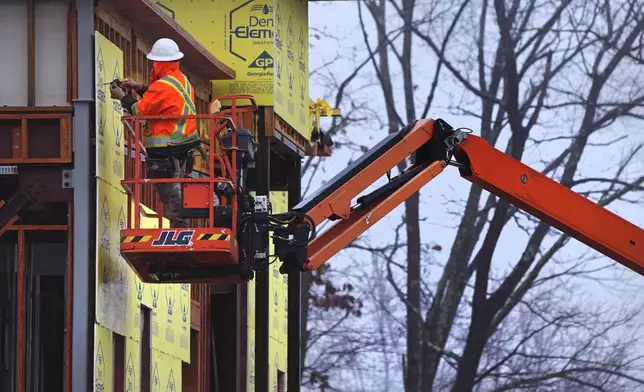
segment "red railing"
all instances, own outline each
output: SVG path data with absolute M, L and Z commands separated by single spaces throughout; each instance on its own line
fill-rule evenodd
M 215 198 L 215 188 L 218 183 L 226 183 L 231 185 L 233 189 L 232 201 L 223 196 L 220 205 L 232 204 L 232 233 L 236 232 L 236 220 L 238 184 L 237 179 L 237 124 L 241 124 L 244 113 L 256 112 L 258 108 L 253 97 L 249 95 L 230 95 L 214 98 L 220 102 L 231 101 L 230 106 L 215 114 L 204 114 L 167 116 L 155 115 L 121 116 L 126 128 L 126 146 L 128 158 L 126 162 L 125 179 L 121 181 L 128 194 L 128 212 L 127 229 L 140 229 L 140 221 L 141 215 L 159 219 L 159 227 L 162 227 L 163 211 L 161 205 L 157 214 L 148 214 L 141 208 L 142 186 L 147 184 L 164 183 L 203 183 L 208 184 L 208 194 Z M 207 120 L 209 124 L 209 139 L 207 143 L 202 142 L 208 149 L 208 176 L 203 178 L 161 178 L 150 179 L 142 176 L 141 158 L 148 155 L 141 140 L 142 121 L 175 120 L 181 119 Z M 208 205 L 208 228 L 214 228 L 214 204 L 211 199 Z M 231 132 L 231 144 L 230 148 L 225 148 L 221 140 L 221 136 L 226 130 Z M 240 106 L 238 100 L 250 100 L 250 105 Z M 215 160 L 219 165 L 220 176 L 215 174 Z M 134 213 L 134 226 L 130 220 Z M 232 151 L 230 160 L 227 152 Z M 216 153 L 219 149 L 223 154 Z
M 209 107 L 216 101 L 222 102 L 231 101 L 230 107 L 222 110 L 217 114 L 224 115 L 229 115 L 233 120 L 237 124 L 242 124 L 243 120 L 243 113 L 253 113 L 257 112 L 258 108 L 252 95 L 223 95 L 215 98 L 211 103 Z M 238 106 L 237 100 L 247 100 L 250 102 L 250 106 Z

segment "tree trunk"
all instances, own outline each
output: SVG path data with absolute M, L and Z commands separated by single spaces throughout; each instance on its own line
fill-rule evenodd
M 482 193 L 481 188 L 472 187 L 469 194 L 467 204 L 453 244 L 449 258 L 438 285 L 435 297 L 426 316 L 424 328 L 424 337 L 423 341 L 427 343 L 423 345 L 422 386 L 422 391 L 431 391 L 438 371 L 442 355 L 436 348 L 441 349 L 445 348 L 468 278 L 467 267 L 478 239 L 479 235 L 473 226 L 479 212 L 478 204 Z
M 419 194 L 416 193 L 406 201 L 405 206 L 406 213 L 407 253 L 408 267 L 407 282 L 407 379 L 406 391 L 421 391 L 421 383 L 422 321 L 419 315 L 419 311 L 421 292 L 420 282 L 421 276 L 421 246 L 419 216 Z
M 406 392 L 421 392 L 422 319 L 420 313 L 420 307 L 421 289 L 420 285 L 421 273 L 421 245 L 419 215 L 419 194 L 417 193 L 405 201 L 405 220 L 407 240 L 407 263 L 408 267 L 407 278 L 407 347 L 406 366 L 404 378 Z M 390 71 L 388 49 L 388 38 L 386 34 L 386 0 L 380 0 L 377 5 L 373 4 L 368 6 L 376 22 L 378 34 L 379 81 L 382 89 L 386 107 L 389 133 L 396 133 L 399 129 L 400 121 L 396 110 Z M 409 124 L 415 119 L 415 107 L 411 64 L 412 38 L 412 32 L 409 28 L 403 35 L 403 59 L 402 63 L 406 109 L 406 119 Z M 405 19 L 411 21 L 413 16 L 414 0 L 405 0 L 406 8 Z M 396 166 L 401 173 L 406 167 L 406 162 L 404 161 Z
M 463 392 L 472 391 L 474 387 L 478 368 L 487 340 L 487 332 L 490 321 L 487 316 L 483 316 L 481 320 L 473 321 L 468 333 L 467 342 L 459 364 L 456 378 L 452 388 L 452 392 Z

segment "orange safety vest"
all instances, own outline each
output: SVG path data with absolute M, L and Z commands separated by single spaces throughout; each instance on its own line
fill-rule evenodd
M 178 63 L 169 63 L 170 69 L 162 77 L 151 83 L 141 99 L 132 106 L 132 115 L 187 115 L 196 114 L 196 109 L 194 103 L 194 91 L 188 79 L 178 68 Z M 146 148 L 154 148 L 181 145 L 195 142 L 200 140 L 196 125 L 196 119 L 176 119 L 172 120 L 149 120 L 147 132 L 144 132 L 143 143 Z

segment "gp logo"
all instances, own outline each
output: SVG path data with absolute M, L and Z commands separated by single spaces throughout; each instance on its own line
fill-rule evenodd
M 177 232 L 176 230 L 164 230 L 160 233 L 159 237 L 152 242 L 152 246 L 189 246 L 193 245 L 192 240 L 195 230 L 181 230 Z

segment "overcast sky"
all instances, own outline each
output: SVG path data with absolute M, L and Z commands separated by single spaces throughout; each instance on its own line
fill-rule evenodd
M 354 65 L 365 59 L 366 52 L 358 20 L 357 3 L 350 1 L 311 2 L 309 12 L 310 35 L 313 48 L 310 52 L 310 70 L 316 69 L 340 55 L 345 56 L 330 67 L 338 80 L 342 80 L 354 70 Z M 453 205 L 443 206 L 447 199 L 462 199 L 466 197 L 470 186 L 469 182 L 460 178 L 456 169 L 452 168 L 423 188 L 421 202 L 432 231 L 422 233 L 424 240 L 438 243 L 444 246 L 451 243 L 455 232 L 451 229 L 459 220 L 447 212 L 459 208 Z M 580 172 L 587 176 L 602 175 L 600 171 L 606 168 L 606 160 L 614 160 L 622 155 L 626 147 L 644 139 L 644 133 L 633 124 L 618 121 L 601 135 L 601 139 L 609 140 L 628 131 L 631 135 L 628 142 L 615 148 L 595 148 L 583 156 Z M 436 101 L 439 107 L 430 111 L 429 117 L 441 117 L 455 127 L 469 127 L 478 135 L 478 121 L 472 118 L 451 113 L 445 108 L 449 102 L 447 94 L 441 92 L 443 98 Z M 326 158 L 325 173 L 317 173 L 313 183 L 320 185 L 342 169 L 350 159 L 356 159 L 361 153 L 337 149 L 331 158 Z M 515 261 L 513 248 L 520 251 L 523 247 L 511 246 L 519 241 L 525 242 L 526 238 L 524 234 L 515 230 L 506 230 L 500 244 L 502 250 L 496 254 Z M 620 202 L 608 208 L 644 228 L 644 208 Z M 356 127 L 349 132 L 356 140 L 372 146 L 386 135 L 386 129 L 365 129 Z M 550 151 L 542 146 L 538 148 L 528 148 L 522 161 L 540 170 L 539 161 L 559 152 L 559 150 Z M 310 94 L 313 99 L 324 97 L 332 99 L 335 92 L 319 82 L 319 78 L 313 77 L 310 86 Z M 433 70 L 416 65 L 415 83 L 421 86 L 417 95 L 421 98 L 425 96 L 431 80 L 428 76 L 423 87 L 423 77 Z M 373 97 L 373 108 L 384 116 L 384 105 L 381 92 L 377 86 L 363 90 L 362 94 Z M 573 241 L 563 249 L 566 254 L 577 254 L 588 250 L 584 246 Z M 314 30 L 324 30 L 339 40 L 316 40 Z M 388 230 L 392 226 L 383 222 L 370 231 L 372 237 L 381 230 Z M 367 77 L 373 77 L 373 69 L 366 67 L 362 73 Z M 644 153 L 640 153 L 640 165 L 632 169 L 644 169 Z M 399 214 L 392 214 L 390 221 L 397 222 Z M 421 47 L 414 57 L 422 57 Z M 442 90 L 448 90 L 450 86 L 442 86 Z M 638 280 L 644 283 L 644 279 L 637 276 Z M 400 102 L 404 102 L 399 91 Z M 345 112 L 348 106 L 344 101 Z M 327 45 L 327 41 L 334 44 Z
M 309 9 L 310 41 L 313 46 L 310 52 L 310 70 L 316 69 L 335 58 L 339 52 L 342 58 L 332 64 L 332 71 L 338 80 L 343 79 L 367 56 L 358 20 L 357 3 L 350 1 L 312 2 Z M 424 188 L 421 193 L 421 215 L 428 219 L 421 232 L 422 241 L 441 244 L 445 248 L 438 256 L 444 263 L 455 233 L 454 227 L 460 222 L 459 216 L 453 213 L 460 211 L 460 206 L 446 200 L 464 200 L 471 184 L 459 177 L 456 168 L 452 168 Z M 621 157 L 627 148 L 644 139 L 644 133 L 634 124 L 618 122 L 602 133 L 596 141 L 612 139 L 617 135 L 630 134 L 628 142 L 615 148 L 589 149 L 582 160 L 580 172 L 585 176 L 600 176 L 610 160 L 618 161 L 615 157 Z M 617 265 L 602 275 L 618 277 L 629 285 L 612 284 L 620 290 L 610 290 L 600 285 L 585 283 L 585 289 L 576 293 L 579 297 L 592 301 L 613 301 L 616 306 L 641 300 L 636 294 L 644 284 L 644 278 L 621 266 Z M 504 231 L 493 261 L 494 268 L 506 270 L 513 265 L 524 248 L 528 237 L 511 222 Z M 442 87 L 442 92 L 435 109 L 430 111 L 430 117 L 441 117 L 453 126 L 468 127 L 478 134 L 478 123 L 475 119 L 456 115 L 448 111 L 450 85 L 446 82 Z M 349 160 L 357 158 L 360 154 L 344 150 L 334 152 L 332 157 L 326 159 L 325 172 L 316 174 L 310 193 L 344 167 Z M 418 98 L 426 97 L 429 86 L 432 61 L 422 62 L 423 48 L 415 53 L 415 83 L 419 85 Z M 369 240 L 375 244 L 383 241 L 399 221 L 402 209 L 401 207 L 369 231 Z M 597 258 L 589 263 L 603 265 L 611 261 L 572 239 L 559 254 L 561 258 L 596 254 Z M 644 228 L 644 208 L 622 202 L 609 208 L 637 225 Z M 386 131 L 378 128 L 374 121 L 374 129 L 354 128 L 348 133 L 357 140 L 372 146 L 386 135 Z M 528 148 L 522 162 L 541 170 L 539 162 L 559 153 L 559 148 L 549 152 L 547 147 Z M 324 81 L 314 75 L 310 85 L 310 94 L 313 99 L 321 97 L 333 99 L 335 92 L 329 89 Z M 385 116 L 381 90 L 376 86 L 364 89 L 360 94 L 364 97 L 372 97 L 373 109 Z M 343 264 L 350 262 L 348 252 L 342 252 L 332 261 Z M 339 39 L 317 38 L 316 30 L 322 30 Z M 641 172 L 644 168 L 644 152 L 639 157 L 639 164 L 632 169 Z M 370 258 L 356 254 L 367 268 L 370 264 Z M 373 77 L 373 68 L 369 66 L 362 73 L 367 77 Z M 356 82 L 364 85 L 368 82 L 366 78 Z M 344 102 L 342 109 L 346 111 L 349 106 Z M 540 129 L 545 133 L 557 131 Z M 376 35 L 372 28 L 370 36 Z M 399 91 L 400 102 L 404 102 Z

